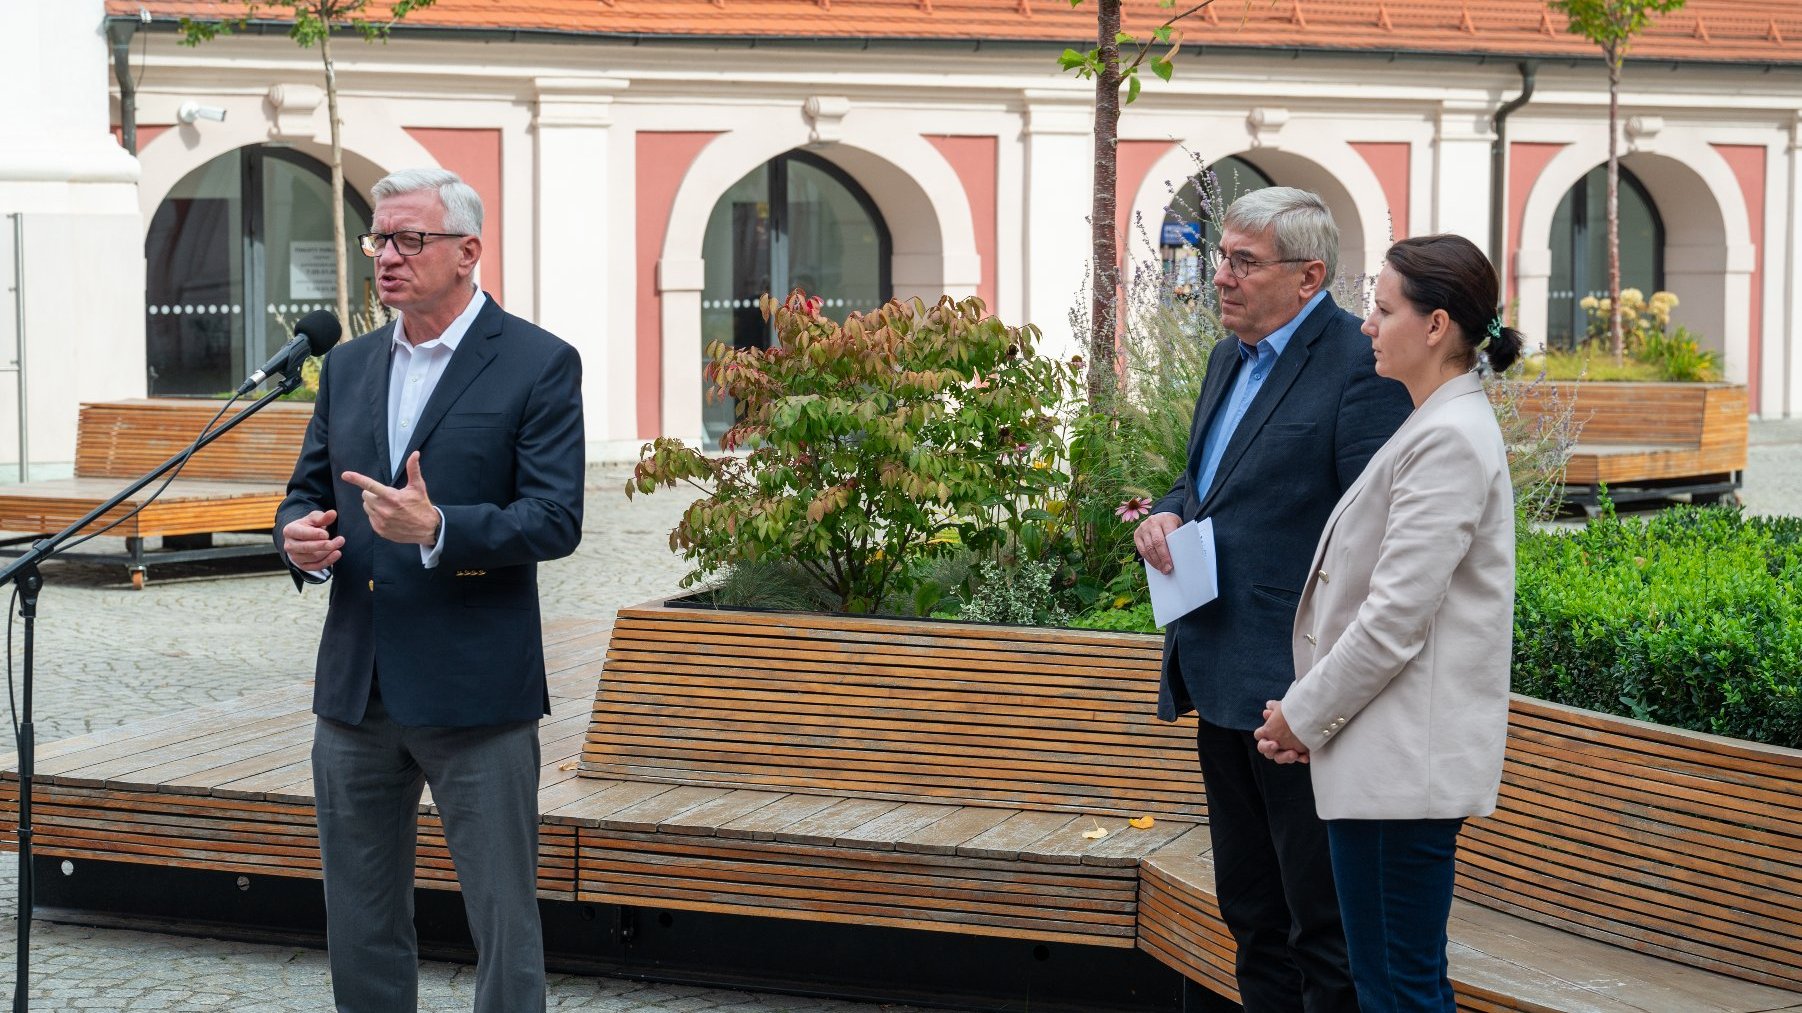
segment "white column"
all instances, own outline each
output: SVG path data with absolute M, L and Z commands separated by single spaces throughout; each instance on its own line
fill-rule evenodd
M 704 405 L 702 374 L 704 364 L 701 331 L 702 308 L 701 299 L 705 276 L 705 262 L 699 258 L 686 260 L 668 258 L 660 260 L 656 267 L 661 308 L 663 389 L 662 396 L 661 433 L 696 446 L 701 442 Z M 683 378 L 672 383 L 669 378 Z
M 585 425 L 591 449 L 635 436 L 635 340 L 632 333 L 609 329 L 609 307 L 617 300 L 631 301 L 631 271 L 613 272 L 610 254 L 610 154 L 613 94 L 626 87 L 625 80 L 601 78 L 535 80 L 536 196 L 534 215 L 537 323 L 575 346 L 583 356 Z
M 1802 110 L 1797 110 L 1790 124 L 1790 139 L 1787 152 L 1788 172 L 1787 198 L 1781 219 L 1784 224 L 1786 261 L 1783 277 L 1783 316 L 1772 324 L 1773 333 L 1781 335 L 1782 380 L 1766 394 L 1766 416 L 1791 418 L 1802 415 Z
M 1455 233 L 1464 236 L 1482 249 L 1487 249 L 1490 242 L 1491 149 L 1494 137 L 1491 120 L 1494 110 L 1486 101 L 1449 100 L 1441 104 L 1437 121 L 1433 193 L 1433 220 L 1431 229 L 1413 228 L 1419 235 L 1430 231 Z
M 1043 330 L 1045 352 L 1065 357 L 1085 347 L 1086 336 L 1073 334 L 1069 322 L 1070 309 L 1079 302 L 1088 303 L 1087 265 L 1091 243 L 1088 219 L 1091 210 L 1093 179 L 1092 90 L 1025 91 L 1025 178 L 1021 260 L 1024 265 L 1025 319 Z
M 1517 288 L 1516 326 L 1525 336 L 1526 346 L 1530 349 L 1544 349 L 1549 331 L 1549 280 L 1551 268 L 1551 252 L 1548 248 L 1530 249 L 1523 248 L 1517 253 L 1514 271 Z
M 0 35 L 0 86 L 9 97 L 0 110 L 0 244 L 0 368 L 15 367 L 23 351 L 24 373 L 0 372 L 0 481 L 16 480 L 22 418 L 35 478 L 69 473 L 73 460 L 77 404 L 145 394 L 144 219 L 137 202 L 138 163 L 110 135 L 109 90 L 112 63 L 102 0 L 10 4 L 8 30 Z M 22 258 L 14 258 L 14 214 L 21 216 Z M 13 292 L 15 264 L 22 274 L 22 291 Z

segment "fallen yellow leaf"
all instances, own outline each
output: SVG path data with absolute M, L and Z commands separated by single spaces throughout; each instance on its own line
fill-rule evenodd
M 1093 829 L 1083 832 L 1082 836 L 1087 839 L 1098 840 L 1106 836 L 1109 832 L 1104 828 L 1096 825 Z
M 559 771 L 571 771 L 576 769 L 579 765 L 579 761 L 573 760 L 559 766 Z
M 1128 819 L 1128 825 L 1136 829 L 1143 830 L 1151 829 L 1155 824 L 1155 818 L 1149 815 Z

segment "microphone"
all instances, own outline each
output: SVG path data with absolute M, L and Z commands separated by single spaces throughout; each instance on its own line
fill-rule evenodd
M 338 342 L 342 332 L 341 324 L 335 315 L 325 310 L 316 310 L 303 316 L 295 327 L 295 336 L 239 386 L 236 392 L 239 396 L 247 395 L 268 377 L 275 374 L 288 375 L 307 358 L 322 355 Z

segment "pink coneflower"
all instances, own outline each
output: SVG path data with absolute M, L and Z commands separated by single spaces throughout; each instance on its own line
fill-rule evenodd
M 1116 508 L 1116 515 L 1121 521 L 1130 523 L 1146 516 L 1151 512 L 1152 504 L 1149 499 L 1142 497 L 1130 497 Z

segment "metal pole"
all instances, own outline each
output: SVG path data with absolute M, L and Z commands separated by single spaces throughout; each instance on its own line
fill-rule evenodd
M 16 212 L 10 216 L 13 220 L 13 250 L 16 341 L 16 355 L 12 369 L 16 374 L 19 450 L 18 464 L 19 482 L 28 480 L 28 420 L 26 398 L 26 311 L 23 281 L 24 241 L 22 213 Z

